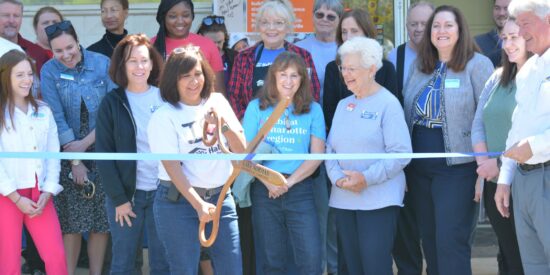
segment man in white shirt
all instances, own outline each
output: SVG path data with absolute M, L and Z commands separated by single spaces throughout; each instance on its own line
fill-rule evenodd
M 502 162 L 495 199 L 499 212 L 505 217 L 509 216 L 509 206 L 510 186 L 513 181 L 512 192 L 514 199 L 513 208 L 518 241 L 525 274 L 550 274 L 550 220 L 547 215 L 550 211 L 550 31 L 550 0 L 513 0 L 509 7 L 510 15 L 515 18 L 517 23 L 520 27 L 520 34 L 525 38 L 527 50 L 536 54 L 529 59 L 516 76 L 516 83 L 517 87 L 516 96 L 517 106 L 512 118 L 512 127 L 508 135 L 506 144 L 508 148 L 502 158 Z

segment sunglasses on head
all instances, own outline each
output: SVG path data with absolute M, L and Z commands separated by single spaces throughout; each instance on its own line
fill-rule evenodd
M 49 26 L 45 28 L 46 35 L 49 37 L 50 37 L 58 31 L 68 31 L 72 26 L 71 22 L 66 20 L 64 21 L 62 21 Z
M 209 26 L 210 26 L 215 23 L 219 25 L 224 24 L 224 20 L 225 21 L 223 16 L 215 16 L 211 17 L 205 17 L 202 22 L 204 25 Z
M 334 22 L 337 18 L 337 16 L 332 14 L 326 14 L 322 12 L 315 12 L 315 14 L 314 14 L 317 19 L 321 19 L 325 18 L 329 21 Z

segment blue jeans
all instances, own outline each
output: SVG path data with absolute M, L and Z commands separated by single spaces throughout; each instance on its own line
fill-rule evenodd
M 120 274 L 133 274 L 135 271 L 135 262 L 137 250 L 141 248 L 143 234 L 146 227 L 148 238 L 149 264 L 151 274 L 169 274 L 168 265 L 165 254 L 165 250 L 158 237 L 153 212 L 154 199 L 156 191 L 148 191 L 136 190 L 132 210 L 136 214 L 136 218 L 131 218 L 132 228 L 125 223 L 123 227 L 115 221 L 116 211 L 113 201 L 106 195 L 105 205 L 112 238 L 112 246 L 111 275 Z
M 294 260 L 300 274 L 311 274 L 315 275 L 322 274 L 321 240 L 313 193 L 313 181 L 309 178 L 291 187 L 287 193 L 276 199 L 269 198 L 267 188 L 257 180 L 252 184 L 252 217 L 255 241 L 262 247 L 257 256 L 263 258 L 263 265 L 260 269 L 262 274 L 287 274 L 286 264 L 287 238 L 290 242 L 294 256 Z
M 154 211 L 159 237 L 166 248 L 168 261 L 170 268 L 170 273 L 174 275 L 194 275 L 198 273 L 198 266 L 200 255 L 200 243 L 198 237 L 199 220 L 196 212 L 192 205 L 182 196 L 176 203 L 167 199 L 168 188 L 159 184 L 155 200 Z M 242 275 L 242 265 L 237 215 L 233 197 L 229 192 L 223 203 L 217 239 L 207 251 L 211 259 L 215 274 Z M 218 194 L 204 201 L 216 204 L 219 194 Z M 206 236 L 210 235 L 212 222 L 206 225 Z

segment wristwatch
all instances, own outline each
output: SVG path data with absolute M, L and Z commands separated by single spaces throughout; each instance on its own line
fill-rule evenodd
M 224 123 L 221 128 L 221 132 L 224 133 L 230 130 L 229 125 L 226 123 Z
M 80 160 L 74 159 L 76 160 L 71 160 L 71 165 L 74 166 L 80 165 L 82 163 L 81 160 Z

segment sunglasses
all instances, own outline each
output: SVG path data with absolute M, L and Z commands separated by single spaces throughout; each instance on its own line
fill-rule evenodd
M 321 19 L 325 18 L 329 21 L 334 22 L 337 18 L 337 16 L 332 14 L 326 14 L 322 12 L 315 12 L 315 14 L 314 14 L 317 19 Z
M 224 18 L 223 16 L 215 16 L 211 17 L 205 17 L 202 21 L 203 24 L 207 26 L 210 26 L 215 23 L 219 25 L 224 24 L 225 19 Z
M 49 39 L 52 35 L 53 35 L 58 31 L 68 31 L 72 26 L 71 21 L 64 20 L 66 21 L 62 21 L 49 26 L 45 28 L 45 32 Z
M 200 47 L 192 45 L 188 45 L 184 47 L 179 47 L 174 49 L 171 54 L 183 54 L 196 55 L 200 57 Z

